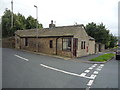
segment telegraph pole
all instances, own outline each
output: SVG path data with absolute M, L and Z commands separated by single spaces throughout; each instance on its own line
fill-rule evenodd
M 11 30 L 13 27 L 13 0 L 11 2 Z

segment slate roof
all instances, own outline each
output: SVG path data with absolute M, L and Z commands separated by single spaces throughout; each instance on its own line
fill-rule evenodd
M 79 34 L 82 35 L 83 34 L 83 30 L 85 30 L 83 26 L 84 25 L 73 25 L 71 26 L 64 26 L 52 28 L 47 28 L 39 29 L 38 32 L 38 37 L 42 37 L 55 36 L 73 36 L 78 33 L 78 31 L 79 29 L 81 33 Z M 37 31 L 38 30 L 34 29 L 29 30 L 31 29 L 27 30 L 18 30 L 14 33 L 17 35 L 21 37 L 36 37 L 37 33 Z

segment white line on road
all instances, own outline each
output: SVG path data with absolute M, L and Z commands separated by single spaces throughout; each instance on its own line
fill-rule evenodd
M 42 64 L 40 64 L 41 66 L 46 68 L 60 72 L 71 75 L 75 76 L 82 77 L 90 79 L 93 79 L 93 77 L 89 77 L 78 74 L 66 71 L 62 70 L 49 66 Z
M 91 71 L 89 70 L 85 70 L 86 71 L 83 71 L 87 73 Z
M 87 68 L 91 70 L 94 68 L 92 67 Z
M 84 73 L 80 74 L 80 76 L 85 77 L 85 75 L 88 73 Z
M 97 75 L 92 74 L 90 77 L 90 78 L 95 79 L 95 78 Z
M 102 66 L 104 66 L 104 64 L 99 65 Z
M 89 80 L 89 82 L 87 84 L 88 88 L 87 86 L 86 90 L 89 90 L 91 87 L 94 81 L 97 76 L 97 75 L 102 68 L 104 65 L 105 64 L 101 64 L 99 67 L 98 66 L 96 70 L 98 71 L 94 71 L 92 75 L 89 77 L 93 80 Z M 97 66 L 97 64 L 95 64 L 92 66 L 93 68 Z M 90 66 L 89 70 L 91 68 Z M 94 75 L 95 73 L 96 75 Z
M 96 70 L 100 71 L 102 69 L 98 68 Z
M 90 90 L 90 86 L 85 89 L 86 90 Z
M 92 85 L 94 80 L 88 80 L 90 81 L 86 84 L 89 86 L 91 86 Z
M 98 74 L 98 71 L 94 71 L 93 74 Z
M 98 64 L 93 64 L 96 66 Z
M 73 73 L 66 71 L 55 68 L 42 64 L 39 64 L 42 66 L 53 70 L 61 72 L 72 75 L 77 76 L 81 77 L 79 76 L 81 75 Z
M 27 59 L 18 55 L 14 54 L 14 56 L 15 56 L 26 61 L 29 61 L 29 59 Z
M 102 69 L 102 66 L 97 67 L 101 69 Z
M 93 65 L 92 68 L 93 66 L 93 68 L 97 66 Z

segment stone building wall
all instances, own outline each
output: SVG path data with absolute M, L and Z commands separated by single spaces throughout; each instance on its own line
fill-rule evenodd
M 89 54 L 95 54 L 95 41 L 91 41 L 90 39 L 89 44 L 89 48 L 88 46 L 89 49 L 88 50 Z
M 16 38 L 20 41 L 18 42 L 16 42 L 16 48 L 21 49 L 27 50 L 31 51 L 36 52 L 37 47 L 36 46 L 36 42 L 38 42 L 38 52 L 49 54 L 56 55 L 56 54 L 59 55 L 63 56 L 72 57 L 72 55 L 71 51 L 66 51 L 62 50 L 62 38 L 59 38 L 57 41 L 57 50 L 56 47 L 56 39 L 58 38 L 37 38 L 39 39 L 33 38 L 29 38 L 27 39 L 28 43 L 27 47 L 26 45 L 25 47 L 25 38 L 18 38 L 18 37 Z M 50 48 L 50 40 L 52 40 L 52 48 Z

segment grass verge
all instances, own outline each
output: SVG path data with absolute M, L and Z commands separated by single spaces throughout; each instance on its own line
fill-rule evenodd
M 95 58 L 91 59 L 90 60 L 90 61 L 103 62 L 108 60 L 112 58 L 115 54 L 111 53 L 109 53 L 107 54 L 101 55 Z

